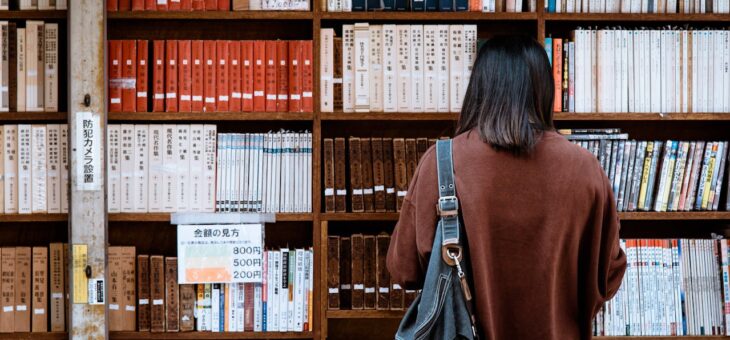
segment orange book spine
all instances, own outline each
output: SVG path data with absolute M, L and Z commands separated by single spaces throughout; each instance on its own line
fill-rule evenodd
M 107 0 L 106 4 L 107 6 L 107 11 L 110 12 L 115 12 L 119 10 L 119 4 L 118 0 Z
M 121 81 L 122 73 L 122 40 L 111 40 L 109 43 L 109 112 L 121 112 L 122 106 L 122 97 Z
M 289 71 L 288 84 L 289 99 L 288 112 L 301 112 L 301 99 L 302 89 L 301 85 L 302 65 L 302 46 L 301 41 L 289 41 L 289 66 L 288 73 Z
M 178 112 L 178 44 L 177 40 L 166 40 L 166 69 L 165 92 L 166 112 Z
M 217 9 L 217 0 L 204 0 L 205 4 L 205 7 L 204 7 L 206 11 L 216 11 Z
M 192 0 L 192 10 L 195 11 L 201 11 L 205 10 L 205 1 L 203 0 Z
M 168 10 L 173 11 L 180 11 L 181 9 L 181 1 L 179 0 L 168 0 Z
M 192 9 L 192 0 L 181 0 L 180 2 L 180 6 L 182 11 L 191 11 Z
M 277 102 L 276 112 L 285 112 L 289 111 L 288 99 L 289 95 L 289 59 L 288 52 L 289 43 L 286 41 L 276 41 L 277 49 Z
M 217 0 L 217 10 L 222 11 L 230 11 L 231 4 L 230 1 L 232 0 Z
M 265 92 L 266 68 L 265 62 L 266 58 L 266 46 L 265 41 L 258 40 L 254 42 L 254 49 L 253 56 L 254 60 L 253 73 L 253 111 L 260 112 L 265 111 L 266 105 L 266 99 L 264 95 Z
M 137 67 L 136 74 L 137 78 L 136 85 L 136 97 L 137 101 L 136 106 L 137 111 L 142 112 L 148 112 L 148 60 L 149 56 L 148 45 L 148 40 L 137 40 Z
M 168 11 L 168 4 L 169 0 L 156 0 L 156 10 L 159 11 Z
M 130 11 L 131 9 L 131 0 L 118 0 L 118 11 Z
M 247 112 L 253 111 L 254 104 L 254 70 L 255 64 L 254 55 L 255 45 L 254 41 L 243 41 L 242 44 L 242 88 L 242 111 Z
M 303 63 L 301 76 L 302 88 L 302 112 L 313 112 L 313 105 L 314 107 L 313 98 L 313 53 L 312 40 L 302 41 L 301 46 Z
M 136 40 L 124 40 L 122 43 L 122 58 L 123 62 L 122 69 L 122 105 L 122 111 L 127 112 L 136 112 L 136 68 L 137 64 L 136 57 L 137 57 L 136 44 Z
M 192 76 L 191 99 L 191 110 L 194 112 L 202 112 L 204 105 L 203 97 L 204 95 L 204 52 L 203 54 L 204 44 L 202 40 L 193 40 L 191 43 Z
M 481 1 L 479 0 L 469 0 L 469 11 L 476 12 L 481 12 L 482 8 L 481 7 Z
M 265 112 L 276 112 L 277 79 L 276 55 L 277 49 L 277 42 L 273 40 L 265 41 L 265 64 L 266 62 L 265 71 Z
M 554 89 L 554 103 L 553 112 L 562 112 L 562 91 L 563 69 L 563 53 L 562 49 L 563 45 L 562 39 L 558 38 L 553 38 L 553 47 L 552 45 L 553 53 L 553 67 Z
M 131 10 L 134 11 L 141 11 L 145 10 L 145 5 L 144 0 L 132 0 L 131 6 Z
M 229 65 L 228 61 L 229 55 L 229 42 L 226 40 L 218 40 L 216 43 L 216 53 L 217 57 L 216 70 L 217 71 L 216 80 L 217 85 L 216 87 L 217 101 L 216 110 L 219 112 L 225 112 L 229 110 Z
M 215 65 L 216 57 L 216 41 L 206 40 L 204 43 L 204 84 L 203 88 L 204 96 L 204 105 L 203 110 L 207 112 L 214 112 L 216 109 L 216 69 Z
M 152 112 L 164 112 L 165 100 L 165 40 L 155 40 L 153 43 L 153 90 Z
M 178 89 L 179 93 L 178 108 L 179 112 L 191 112 L 192 80 L 191 45 L 191 40 L 178 40 Z
M 242 73 L 241 66 L 241 41 L 230 41 L 229 44 L 229 81 L 229 110 L 233 112 L 241 111 L 241 99 L 242 95 L 241 80 Z
M 144 0 L 145 2 L 145 10 L 150 11 L 156 11 L 157 9 L 157 5 L 156 0 Z

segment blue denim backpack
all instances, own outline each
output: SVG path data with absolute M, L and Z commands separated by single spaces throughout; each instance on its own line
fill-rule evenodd
M 440 340 L 463 339 L 475 340 L 479 338 L 477 332 L 476 321 L 472 307 L 473 299 L 465 271 L 468 269 L 466 242 L 461 238 L 462 230 L 459 214 L 459 207 L 454 181 L 451 140 L 439 140 L 436 145 L 439 194 L 437 210 L 440 218 L 437 226 L 423 289 L 407 311 L 399 327 L 394 339 L 407 340 L 436 339 Z

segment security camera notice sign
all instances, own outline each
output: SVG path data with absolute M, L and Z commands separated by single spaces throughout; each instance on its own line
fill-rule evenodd
M 263 275 L 263 224 L 228 224 L 226 225 L 179 225 L 177 229 L 179 284 L 209 283 L 261 283 Z

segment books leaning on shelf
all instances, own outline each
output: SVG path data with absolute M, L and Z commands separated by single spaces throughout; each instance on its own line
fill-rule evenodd
M 342 37 L 336 37 L 333 29 L 321 29 L 320 72 L 321 80 L 320 84 L 321 112 L 459 112 L 477 53 L 477 25 L 371 25 L 367 23 L 357 23 L 353 25 L 343 25 Z
M 728 283 L 728 240 L 696 239 L 628 239 L 620 241 L 627 257 L 627 269 L 621 286 L 614 298 L 605 304 L 594 320 L 594 335 L 609 336 L 625 336 L 726 335 L 730 334 L 730 310 L 726 307 L 730 299 L 730 287 Z
M 59 61 L 58 48 L 59 28 L 57 23 L 47 23 L 29 20 L 24 22 L 17 22 L 0 21 L 0 50 L 2 54 L 0 65 L 0 112 L 58 112 Z
M 110 40 L 109 45 L 109 112 L 313 112 L 313 77 L 312 40 L 272 40 L 240 41 L 218 40 Z
M 727 160 L 728 141 L 644 141 L 628 140 L 628 134 L 620 133 L 620 129 L 585 129 L 581 130 L 560 130 L 571 140 L 589 151 L 598 158 L 612 185 L 618 211 L 669 211 L 718 210 L 719 206 Z
M 436 139 L 420 138 L 370 138 L 350 137 L 346 143 L 345 138 L 325 138 L 323 142 L 324 188 L 325 212 L 347 212 L 346 203 L 349 199 L 351 212 L 391 212 L 400 211 L 409 184 L 421 157 L 431 145 L 435 144 Z
M 547 0 L 545 3 L 545 8 L 548 13 L 654 13 L 669 14 L 680 13 L 684 14 L 705 13 L 730 13 L 730 2 L 719 0 L 702 0 L 698 1 L 680 0 L 612 0 L 602 1 L 576 0 Z
M 328 290 L 327 301 L 328 309 L 335 310 L 341 309 L 350 310 L 366 309 L 391 310 L 402 310 L 408 308 L 418 293 L 414 290 L 406 290 L 398 284 L 390 282 L 390 276 L 386 264 L 386 256 L 390 240 L 390 235 L 383 233 L 376 235 L 355 234 L 347 236 L 328 236 L 327 245 L 327 280 Z
M 297 248 L 293 249 L 266 250 L 263 255 L 263 283 L 178 284 L 178 258 L 153 255 L 135 255 L 135 247 L 111 246 L 109 250 L 109 276 L 112 283 L 109 287 L 109 323 L 111 331 L 172 332 L 198 331 L 203 332 L 304 332 L 312 330 L 313 311 L 314 259 L 312 249 Z
M 0 139 L 2 143 L 0 150 L 0 188 L 0 213 L 16 214 L 68 213 L 69 199 L 68 185 L 69 181 L 68 144 L 68 132 L 66 124 L 20 124 L 18 125 L 0 125 Z
M 277 133 L 231 134 L 220 134 L 218 139 L 217 160 L 216 210 L 223 212 L 312 212 L 312 135 L 308 132 L 299 133 L 282 131 Z
M 126 11 L 228 11 L 285 10 L 309 11 L 310 7 L 310 0 L 157 0 L 153 1 L 145 0 L 106 0 L 107 8 L 107 12 Z
M 323 10 L 330 12 L 373 11 L 411 11 L 415 12 L 432 11 L 442 11 L 446 12 L 455 11 L 488 12 L 534 12 L 536 8 L 536 0 L 386 0 L 382 1 L 368 0 L 328 0 L 323 4 L 327 6 Z
M 0 2 L 0 11 L 3 10 L 67 10 L 67 0 L 43 0 L 39 1 L 27 0 L 7 0 Z
M 673 30 L 578 29 L 571 32 L 571 39 L 553 37 L 545 39 L 545 46 L 552 61 L 555 90 L 554 111 L 585 112 L 730 112 L 730 58 L 730 30 L 691 29 Z

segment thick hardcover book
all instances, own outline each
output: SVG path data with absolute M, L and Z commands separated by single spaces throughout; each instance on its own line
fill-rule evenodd
M 407 178 L 406 189 L 407 187 L 413 177 L 418 163 L 418 156 L 416 144 L 416 139 L 409 138 L 405 139 L 406 159 L 406 164 Z
M 202 40 L 193 40 L 191 43 L 191 62 L 192 60 L 191 73 L 192 80 L 191 87 L 191 111 L 196 112 L 202 112 L 204 108 L 204 92 L 205 74 L 204 44 Z
M 49 251 L 50 255 L 49 277 L 50 303 L 50 332 L 61 332 L 65 331 L 65 321 L 66 317 L 64 293 L 65 282 L 63 272 L 64 273 L 66 266 L 64 254 L 64 244 L 60 243 L 51 243 Z
M 17 112 L 19 111 L 17 107 L 18 101 L 17 97 L 18 89 L 18 79 L 19 75 L 18 68 L 18 30 L 16 24 L 13 22 L 8 22 L 8 37 L 6 41 L 7 46 L 8 76 L 8 92 L 7 103 L 3 102 L 3 108 L 8 108 L 10 112 Z M 5 69 L 3 66 L 3 72 Z
M 192 108 L 192 84 L 193 80 L 192 73 L 192 44 L 190 40 L 178 40 L 178 86 L 177 84 L 179 98 L 178 99 L 178 112 L 191 112 Z
M 281 82 L 281 72 L 286 72 L 288 81 L 287 90 L 287 95 L 288 101 L 287 106 L 287 110 L 291 112 L 298 112 L 302 111 L 303 98 L 302 97 L 304 57 L 304 50 L 305 46 L 303 41 L 289 41 L 287 49 L 287 59 L 288 68 L 284 68 L 279 71 L 280 80 Z M 282 84 L 279 84 L 280 94 L 283 90 Z
M 152 88 L 153 92 L 152 107 L 153 112 L 165 112 L 165 61 L 166 63 L 165 54 L 165 40 L 153 40 L 153 69 L 152 71 L 153 75 Z
M 361 163 L 362 156 L 360 138 L 356 137 L 349 137 L 349 151 L 350 173 L 351 197 L 351 212 L 364 212 L 364 203 L 362 181 L 362 161 Z
M 149 255 L 138 255 L 137 258 L 137 281 L 136 279 L 138 300 L 137 309 L 137 327 L 139 331 L 149 331 L 151 322 L 150 315 L 150 259 Z
M 258 112 L 262 112 L 266 110 L 267 103 L 265 94 L 267 79 L 266 80 L 267 72 L 267 64 L 266 41 L 256 40 L 258 41 L 254 41 L 253 50 L 253 111 Z M 273 70 L 275 74 L 275 67 Z
M 150 277 L 151 319 L 150 330 L 153 332 L 165 332 L 165 271 L 164 256 L 150 256 Z
M 391 281 L 390 290 L 390 310 L 402 310 L 404 307 L 404 291 L 403 287 L 399 284 Z
M 178 270 L 178 261 L 177 257 L 165 257 L 165 295 L 166 332 L 176 332 L 180 330 L 179 299 Z
M 364 238 L 362 234 L 353 234 L 350 239 L 351 243 L 351 282 L 352 286 L 351 299 L 351 309 L 363 309 L 364 307 L 364 259 Z
M 339 303 L 340 309 L 350 309 L 352 300 L 352 268 L 351 237 L 340 237 L 340 243 L 339 247 L 340 252 L 339 263 L 339 280 L 340 284 L 339 289 L 340 301 Z
M 386 194 L 384 182 L 383 148 L 383 138 L 372 138 L 371 140 L 373 183 L 373 208 L 375 212 L 386 212 Z
M 323 141 L 323 149 L 324 157 L 323 155 L 324 171 L 324 190 L 325 212 L 335 212 L 335 185 L 334 146 L 334 141 L 330 138 L 325 138 Z
M 149 59 L 148 40 L 137 40 L 137 55 L 136 84 L 136 110 L 140 112 L 146 112 L 149 110 L 148 101 L 148 92 L 149 86 L 148 87 Z
M 203 58 L 204 62 L 203 69 L 203 102 L 203 111 L 208 112 L 212 112 L 216 111 L 216 63 L 217 59 L 216 52 L 216 41 L 212 40 L 205 40 L 203 43 Z
M 179 312 L 180 316 L 179 321 L 179 330 L 182 332 L 193 331 L 195 327 L 195 308 L 196 292 L 193 284 L 181 284 L 179 288 L 180 302 L 180 308 Z
M 393 138 L 393 151 L 395 180 L 396 202 L 396 211 L 400 211 L 403 204 L 403 201 L 406 195 L 409 181 L 409 173 L 407 167 L 407 162 L 406 141 L 402 138 Z
M 123 47 L 123 40 L 109 40 L 109 58 L 109 104 L 108 108 L 110 112 L 121 112 L 122 108 L 122 69 Z
M 416 141 L 417 162 L 418 163 L 420 163 L 420 161 L 424 154 L 428 149 L 429 147 L 427 138 L 417 138 Z
M 119 306 L 121 313 L 121 320 L 122 330 L 127 331 L 134 331 L 136 323 L 136 305 L 137 301 L 135 288 L 136 282 L 135 264 L 136 260 L 136 249 L 132 246 L 126 246 L 124 247 L 120 247 L 121 263 L 120 272 L 122 285 L 121 298 L 119 302 Z
M 330 28 L 330 29 L 325 28 L 320 30 L 320 49 L 319 53 L 320 61 L 320 68 L 319 72 L 320 80 L 320 108 L 321 112 L 333 112 L 334 108 L 333 103 L 334 51 L 334 30 Z
M 265 108 L 265 112 L 275 112 L 277 104 L 277 78 L 278 70 L 276 65 L 277 61 L 277 41 L 271 40 L 264 41 L 265 49 L 265 56 L 264 61 L 265 65 L 264 80 Z
M 216 55 L 217 57 L 215 61 L 216 79 L 216 85 L 215 87 L 217 104 L 216 105 L 216 111 L 221 112 L 225 112 L 229 111 L 229 98 L 229 60 L 230 56 L 229 41 L 225 40 L 218 40 L 216 43 Z
M 301 61 L 302 66 L 301 73 L 301 99 L 302 103 L 301 108 L 301 112 L 313 112 L 314 103 L 313 98 L 314 83 L 313 76 L 314 78 L 313 42 L 310 40 L 300 41 Z M 292 94 L 296 94 L 298 92 L 292 92 Z
M 122 40 L 122 57 L 121 76 L 122 80 L 121 89 L 121 110 L 124 112 L 136 112 L 137 96 L 136 80 L 137 60 L 137 42 L 134 40 Z
M 343 65 L 343 38 L 339 37 L 334 37 L 333 40 L 333 72 L 332 91 L 333 95 L 332 102 L 334 112 L 343 111 L 343 72 L 344 74 Z
M 328 304 L 328 309 L 340 309 L 340 236 L 328 236 L 327 251 L 327 284 L 328 292 L 327 296 Z
M 391 285 L 389 272 L 386 263 L 387 253 L 390 241 L 390 235 L 382 233 L 376 236 L 376 257 L 377 287 L 377 309 L 389 309 L 391 296 L 390 287 Z
M 563 69 L 563 39 L 559 38 L 553 38 L 552 41 L 553 62 L 552 67 L 553 67 L 554 93 L 554 101 L 553 112 L 562 112 L 562 83 L 563 75 L 562 77 Z
M 16 333 L 21 332 L 30 332 L 31 328 L 31 281 L 32 283 L 31 268 L 32 252 L 30 247 L 17 247 L 15 250 L 15 301 L 15 312 L 14 316 L 15 320 L 14 330 Z
M 242 53 L 242 41 L 229 41 L 229 73 L 228 77 L 229 81 L 229 110 L 233 112 L 241 111 L 242 89 Z
M 290 111 L 289 104 L 289 94 L 290 88 L 289 71 L 290 67 L 289 62 L 289 42 L 278 40 L 276 42 L 276 78 L 276 112 L 286 112 Z
M 242 111 L 247 112 L 253 111 L 254 101 L 254 55 L 255 41 L 242 41 L 241 44 L 242 74 Z
M 48 282 L 48 248 L 44 247 L 32 247 L 32 306 L 29 307 L 32 315 L 31 322 L 32 327 L 31 332 L 48 332 Z
M 383 173 L 385 192 L 385 207 L 386 211 L 396 211 L 395 173 L 394 169 L 393 138 L 383 138 Z
M 108 256 L 109 281 L 108 288 L 108 303 L 109 331 L 119 331 L 124 330 L 122 319 L 122 308 L 120 307 L 124 292 L 124 282 L 122 278 L 122 259 L 120 247 L 113 246 L 108 248 L 107 254 Z
M 361 138 L 361 166 L 364 208 L 365 212 L 374 212 L 374 203 L 373 180 L 373 170 L 372 159 L 371 142 L 370 138 Z
M 363 271 L 364 293 L 364 309 L 376 309 L 377 291 L 377 267 L 376 240 L 374 235 L 363 235 Z
M 335 193 L 335 212 L 346 212 L 346 199 L 347 195 L 346 182 L 346 169 L 347 165 L 346 160 L 346 144 L 344 138 L 334 138 L 334 173 Z
M 1 258 L 0 263 L 2 267 L 2 272 L 0 276 L 0 290 L 2 294 L 1 302 L 2 306 L 2 311 L 0 311 L 0 333 L 11 333 L 15 331 L 15 296 L 16 274 L 16 248 L 12 247 L 3 247 L 0 251 Z

